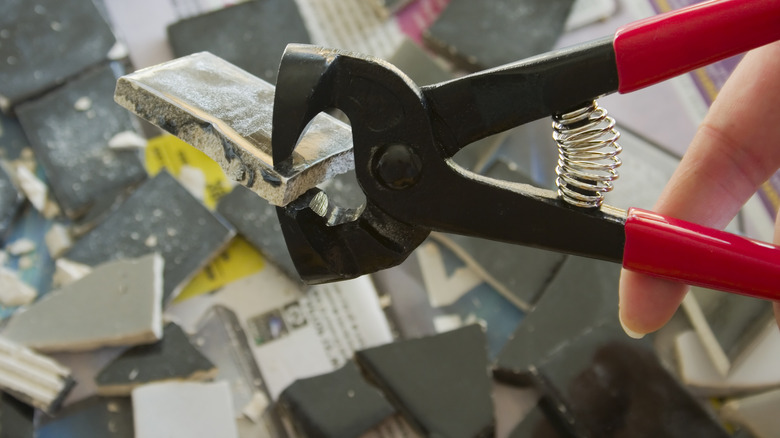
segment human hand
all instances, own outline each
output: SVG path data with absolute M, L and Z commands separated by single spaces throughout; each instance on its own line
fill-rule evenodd
M 653 207 L 655 212 L 718 229 L 724 228 L 736 214 L 741 207 L 772 174 L 780 168 L 780 41 L 752 51 L 745 56 L 723 87 L 704 120 L 676 171 Z M 660 329 L 672 316 L 687 292 L 687 286 L 634 272 L 623 270 L 620 281 L 619 300 L 619 316 L 625 330 L 633 338 Z M 780 244 L 780 219 L 775 223 L 774 244 Z M 775 317 L 780 327 L 780 303 L 774 302 Z

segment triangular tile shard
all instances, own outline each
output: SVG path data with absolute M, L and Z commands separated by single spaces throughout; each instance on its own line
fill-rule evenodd
M 4 338 L 0 337 L 0 390 L 13 395 L 17 399 L 46 412 L 50 413 L 57 409 L 65 396 L 74 384 L 70 370 L 51 359 Z M 0 422 L 0 431 L 3 427 Z
M 301 436 L 309 438 L 342 438 L 359 437 L 379 424 L 394 413 L 395 409 L 376 388 L 366 382 L 354 362 L 348 362 L 345 366 L 331 373 L 299 380 L 290 385 L 280 396 L 279 405 L 283 413 L 291 419 L 297 433 Z
M 164 328 L 162 340 L 152 344 L 136 346 L 128 350 L 102 369 L 95 378 L 98 389 L 98 394 L 115 396 L 124 395 L 130 395 L 134 388 L 142 384 L 172 380 L 203 381 L 212 379 L 217 374 L 217 368 L 202 354 L 192 344 L 187 336 L 179 326 L 173 323 L 169 323 Z
M 163 171 L 144 183 L 117 209 L 102 221 L 98 226 L 78 240 L 65 255 L 69 260 L 92 266 L 111 260 L 128 257 L 137 257 L 154 252 L 159 252 L 165 260 L 163 302 L 167 303 L 185 286 L 187 281 L 224 248 L 235 234 L 234 230 L 220 217 L 212 213 L 167 172 Z
M 2 333 L 7 338 L 31 348 L 47 352 L 70 351 L 86 351 L 108 346 L 133 345 L 155 342 L 162 336 L 162 323 L 161 308 L 163 260 L 156 252 L 140 258 L 108 262 L 96 267 L 90 274 L 51 293 L 22 312 L 13 316 Z
M 494 431 L 493 405 L 491 396 L 492 382 L 490 378 L 485 333 L 480 325 L 470 325 L 452 331 L 429 337 L 402 341 L 360 351 L 355 354 L 358 363 L 371 381 L 375 382 L 396 407 L 419 432 L 426 436 L 456 438 L 492 436 Z

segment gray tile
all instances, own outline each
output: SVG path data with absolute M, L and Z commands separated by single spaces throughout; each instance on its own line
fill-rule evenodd
M 99 397 L 95 396 L 77 402 L 65 408 L 54 417 L 44 417 L 36 427 L 36 438 L 77 438 L 92 437 L 115 438 L 134 438 L 133 411 L 130 397 Z
M 202 354 L 191 344 L 187 336 L 177 324 L 169 323 L 164 327 L 162 339 L 156 343 L 138 346 L 131 348 L 115 359 L 99 372 L 95 378 L 99 394 L 113 396 L 129 396 L 133 389 L 139 385 L 166 380 L 211 380 L 216 374 L 217 370 L 213 363 Z
M 325 114 L 320 114 L 312 120 L 294 152 L 290 169 L 280 172 L 273 168 L 271 145 L 272 114 L 274 86 L 209 53 L 198 53 L 139 71 L 123 77 L 118 81 L 115 98 L 118 103 L 142 118 L 168 131 L 203 152 L 220 165 L 227 176 L 251 189 L 274 205 L 286 205 L 314 186 L 354 167 L 351 132 L 348 126 Z
M 541 406 L 537 404 L 521 421 L 510 433 L 509 438 L 569 438 L 565 430 L 560 430 L 560 426 L 555 422 L 549 419 Z
M 423 35 L 425 43 L 433 50 L 462 68 L 472 71 L 498 66 L 551 50 L 562 32 L 574 0 L 492 0 L 486 1 L 452 0 L 434 23 Z
M 266 258 L 278 266 L 292 278 L 298 279 L 298 275 L 286 245 L 277 216 L 276 208 L 252 191 L 242 186 L 236 186 L 230 193 L 220 198 L 216 210 L 227 219 L 246 240 L 262 253 Z
M 1 333 L 10 340 L 40 351 L 48 352 L 63 351 L 87 351 L 106 346 L 133 345 L 154 342 L 162 336 L 161 318 L 162 260 L 156 253 L 136 259 L 107 262 L 95 268 L 90 274 L 51 293 L 22 312 L 14 314 Z
M 157 252 L 165 259 L 163 300 L 165 304 L 185 286 L 187 281 L 212 259 L 229 241 L 236 232 L 222 218 L 210 212 L 169 174 L 165 170 L 142 185 L 121 205 L 92 230 L 79 239 L 64 256 L 70 260 L 92 266 L 96 266 L 106 260 L 114 260 Z
M 116 41 L 110 29 L 90 0 L 79 0 L 64 2 L 57 0 L 5 0 L 0 5 L 0 107 L 5 113 L 11 107 L 56 85 L 62 83 L 68 78 L 105 59 Z
M 350 361 L 341 368 L 333 372 L 305 379 L 299 379 L 285 389 L 280 396 L 279 401 L 282 412 L 288 415 L 296 429 L 303 436 L 310 438 L 336 438 L 359 437 L 379 424 L 384 420 L 394 414 L 395 410 L 380 392 L 366 381 L 355 364 Z
M 310 43 L 310 37 L 295 2 L 287 0 L 261 0 L 246 2 L 180 21 L 168 27 L 169 42 L 176 58 L 204 51 L 209 52 L 271 83 L 275 83 L 279 65 L 284 49 L 288 43 Z
M 498 357 L 494 373 L 500 380 L 515 384 L 527 384 L 528 369 L 572 337 L 600 321 L 618 322 L 618 283 L 620 266 L 612 263 L 573 256 L 568 256 L 555 277 L 546 288 L 533 310 L 527 314 Z
M 482 326 L 472 325 L 434 336 L 397 342 L 356 352 L 356 360 L 370 380 L 377 384 L 409 422 L 423 435 L 455 438 L 491 436 L 494 429 L 492 395 L 492 383 L 488 373 L 486 338 Z
M 568 427 L 572 435 L 586 437 L 723 437 L 729 435 L 705 408 L 660 363 L 650 347 L 648 338 L 640 341 L 626 337 L 618 323 L 607 322 L 587 329 L 538 363 L 533 373 L 533 378 L 542 395 L 540 402 L 557 424 Z
M 108 147 L 108 140 L 120 132 L 134 129 L 131 115 L 113 102 L 112 97 L 116 82 L 116 74 L 110 65 L 104 65 L 69 82 L 64 86 L 36 100 L 24 103 L 17 108 L 19 119 L 49 182 L 53 194 L 63 211 L 72 218 L 82 215 L 95 203 L 106 197 L 113 198 L 116 192 L 129 185 L 137 184 L 146 178 L 146 172 L 136 151 L 117 151 Z M 78 110 L 73 105 L 79 100 L 90 103 L 87 110 Z

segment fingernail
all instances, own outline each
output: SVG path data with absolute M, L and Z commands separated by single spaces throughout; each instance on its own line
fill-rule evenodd
M 624 323 L 622 319 L 623 318 L 619 318 L 621 326 L 625 333 L 630 337 L 634 339 L 642 339 L 645 335 L 646 334 L 639 333 L 632 330 L 627 327 Z

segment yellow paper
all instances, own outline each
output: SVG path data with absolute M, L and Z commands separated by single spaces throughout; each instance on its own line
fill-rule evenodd
M 175 299 L 174 302 L 180 302 L 193 297 L 219 289 L 227 284 L 258 272 L 264 268 L 265 258 L 250 244 L 242 237 L 238 236 L 232 240 L 228 247 L 192 279 L 189 283 Z
M 145 154 L 146 167 L 149 174 L 153 176 L 160 172 L 164 168 L 175 177 L 179 178 L 183 164 L 200 170 L 205 178 L 205 185 L 203 193 L 203 204 L 212 211 L 220 198 L 232 190 L 232 185 L 218 164 L 210 159 L 207 155 L 174 136 L 170 135 L 162 135 L 149 140 Z

